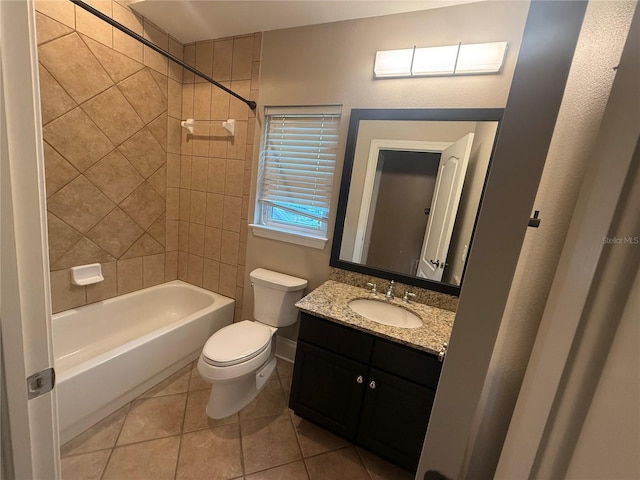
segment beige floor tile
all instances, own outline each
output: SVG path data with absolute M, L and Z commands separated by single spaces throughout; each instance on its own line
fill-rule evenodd
M 296 462 L 266 470 L 247 476 L 245 480 L 308 480 L 307 472 L 303 461 L 298 461 Z
M 127 404 L 95 425 L 74 438 L 61 447 L 61 457 L 107 449 L 114 447 L 128 411 L 129 405 Z
M 300 445 L 304 458 L 316 455 L 339 449 L 351 445 L 348 441 L 292 413 L 291 414 L 292 420 Z
M 292 377 L 281 377 L 280 380 L 281 385 L 283 392 L 284 398 L 288 405 L 291 389 L 291 385 Z
M 133 401 L 118 440 L 118 446 L 177 434 L 181 432 L 187 394 L 174 395 Z
M 373 480 L 413 480 L 415 476 L 414 474 L 399 467 L 363 449 L 356 447 L 356 450 Z
M 291 377 L 293 372 L 293 368 L 294 364 L 286 360 L 280 359 L 282 358 L 277 358 L 277 372 L 279 377 Z
M 96 452 L 88 453 L 66 457 L 61 459 L 62 477 L 65 480 L 98 480 L 100 479 L 111 453 L 110 449 Z
M 240 411 L 240 416 L 241 420 L 255 418 L 279 415 L 285 412 L 287 408 L 287 404 L 284 397 L 280 384 L 277 378 L 273 378 L 267 382 L 263 389 L 253 401 L 248 404 L 245 408 Z
M 343 449 L 308 458 L 305 461 L 309 475 L 311 480 L 334 480 L 338 479 L 361 480 L 370 480 L 368 473 L 356 451 L 353 447 L 348 447 Z
M 241 427 L 245 473 L 248 474 L 301 459 L 301 454 L 292 424 L 289 415 L 286 413 L 277 417 L 268 417 L 241 421 Z
M 139 397 L 137 398 L 147 398 L 186 393 L 188 389 L 191 367 L 191 365 L 188 365 L 150 389 Z
M 206 479 L 211 480 L 220 480 L 233 478 L 243 474 L 242 465 L 239 425 L 234 424 L 183 434 L 182 443 L 178 463 L 176 480 Z
M 213 419 L 207 416 L 206 411 L 206 407 L 210 393 L 208 390 L 199 390 L 201 391 L 190 392 L 188 395 L 183 432 L 186 432 L 238 422 L 238 413 L 223 419 Z
M 102 480 L 173 480 L 174 477 L 180 442 L 179 436 L 164 438 L 115 448 L 109 461 Z
M 208 383 L 199 375 L 197 368 L 197 360 L 192 368 L 189 389 L 189 391 L 206 390 L 210 390 L 212 385 Z

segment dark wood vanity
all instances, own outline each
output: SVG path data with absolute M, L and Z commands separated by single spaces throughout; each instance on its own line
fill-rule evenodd
M 442 365 L 436 355 L 409 347 L 302 312 L 289 405 L 297 414 L 410 471 L 416 471 Z

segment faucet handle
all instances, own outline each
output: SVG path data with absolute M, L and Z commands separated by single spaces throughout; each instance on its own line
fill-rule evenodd
M 412 293 L 407 290 L 408 291 L 405 291 L 402 301 L 409 303 L 409 298 L 415 298 L 417 294 L 413 293 Z
M 367 281 L 366 286 L 371 287 L 371 292 L 369 292 L 373 295 L 377 295 L 377 285 L 374 283 L 368 282 Z

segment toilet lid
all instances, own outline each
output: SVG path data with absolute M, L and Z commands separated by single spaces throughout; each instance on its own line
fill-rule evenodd
M 266 326 L 256 322 L 246 320 L 229 325 L 221 329 L 212 335 L 206 343 L 203 349 L 203 354 L 211 365 L 225 366 L 237 364 L 250 359 L 256 356 L 264 350 L 269 344 L 273 331 Z

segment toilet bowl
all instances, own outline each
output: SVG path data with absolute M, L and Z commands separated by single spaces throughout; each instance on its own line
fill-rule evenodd
M 198 371 L 202 378 L 212 385 L 206 412 L 209 417 L 216 419 L 225 418 L 240 410 L 254 399 L 270 377 L 276 367 L 275 348 L 277 328 L 294 324 L 297 320 L 298 312 L 294 305 L 302 296 L 303 291 L 307 284 L 307 280 L 264 269 L 255 269 L 250 275 L 254 292 L 254 321 L 244 320 L 220 329 L 207 340 L 198 361 Z

